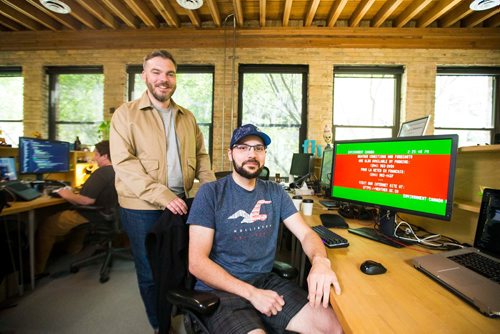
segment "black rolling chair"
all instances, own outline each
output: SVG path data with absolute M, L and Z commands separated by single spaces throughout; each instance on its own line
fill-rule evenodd
M 219 179 L 224 177 L 232 173 L 232 171 L 217 171 L 219 172 L 215 172 L 216 179 Z
M 265 166 L 264 166 L 261 172 L 258 177 L 263 180 L 269 180 L 270 174 L 269 168 Z
M 104 211 L 102 207 L 94 206 L 75 206 L 75 209 L 81 212 L 85 210 L 86 216 L 91 217 L 88 223 L 81 225 L 76 228 L 83 228 L 88 231 L 87 240 L 89 244 L 98 245 L 105 248 L 101 251 L 98 251 L 90 256 L 75 262 L 70 265 L 70 272 L 74 273 L 78 272 L 80 268 L 96 262 L 101 259 L 103 259 L 100 271 L 100 282 L 104 283 L 108 281 L 110 271 L 114 258 L 119 258 L 133 260 L 129 248 L 115 248 L 112 244 L 116 237 L 121 234 L 119 219 L 118 207 L 110 211 Z
M 186 279 L 186 288 L 169 290 L 166 297 L 169 302 L 174 306 L 174 315 L 182 314 L 184 318 L 184 327 L 187 334 L 208 334 L 209 332 L 202 320 L 203 316 L 212 314 L 218 306 L 219 300 L 217 296 L 209 292 L 204 292 L 193 290 L 194 283 L 194 279 L 189 273 Z M 285 262 L 275 261 L 273 267 L 273 272 L 286 279 L 295 279 L 298 275 L 298 270 Z

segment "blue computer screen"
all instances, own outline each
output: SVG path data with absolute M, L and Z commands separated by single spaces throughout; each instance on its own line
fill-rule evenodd
M 11 157 L 3 157 L 1 158 L 0 159 L 0 181 L 10 181 L 17 180 L 17 174 L 15 166 L 15 158 Z
M 69 156 L 70 152 L 69 147 L 70 146 L 69 142 L 24 137 L 20 137 L 19 142 L 19 171 L 23 174 L 37 174 L 61 172 L 65 172 L 69 171 Z

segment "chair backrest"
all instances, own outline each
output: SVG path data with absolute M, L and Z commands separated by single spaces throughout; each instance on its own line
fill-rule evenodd
M 215 172 L 216 179 L 219 179 L 224 177 L 232 173 L 232 171 L 217 171 L 219 172 Z
M 258 177 L 263 180 L 269 180 L 269 176 L 270 172 L 268 168 L 269 167 L 264 166 L 261 172 Z

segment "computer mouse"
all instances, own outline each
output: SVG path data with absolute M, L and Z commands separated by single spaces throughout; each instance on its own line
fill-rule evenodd
M 342 216 L 335 214 L 320 214 L 320 218 L 323 225 L 328 228 L 349 228 L 349 227 L 345 220 Z
M 372 260 L 366 260 L 361 264 L 360 269 L 362 272 L 368 275 L 376 275 L 385 273 L 388 270 L 380 263 L 376 262 Z

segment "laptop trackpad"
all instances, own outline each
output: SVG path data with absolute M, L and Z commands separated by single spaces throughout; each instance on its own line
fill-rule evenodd
M 481 282 L 481 277 L 477 274 L 466 269 L 459 267 L 450 268 L 441 270 L 437 273 L 438 277 L 449 284 L 453 286 L 465 286 L 476 285 Z

